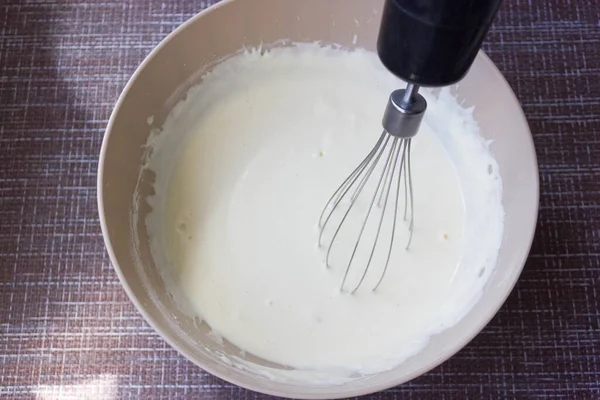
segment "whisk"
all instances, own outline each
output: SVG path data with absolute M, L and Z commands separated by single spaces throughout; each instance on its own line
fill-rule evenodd
M 418 93 L 419 87 L 409 83 L 406 89 L 396 90 L 390 95 L 383 120 L 383 131 L 372 150 L 335 191 L 327 203 L 319 218 L 319 245 L 322 245 L 323 234 L 333 215 L 349 195 L 349 204 L 328 245 L 326 263 L 329 267 L 332 248 L 344 224 L 379 162 L 383 159 L 384 164 L 377 180 L 377 186 L 370 203 L 345 271 L 342 283 L 343 288 L 365 230 L 369 218 L 378 196 L 378 204 L 382 209 L 368 262 L 358 284 L 350 293 L 356 292 L 366 276 L 376 250 L 392 189 L 392 183 L 396 182 L 393 210 L 393 221 L 392 232 L 388 247 L 386 261 L 381 275 L 374 289 L 381 283 L 388 267 L 394 242 L 399 202 L 401 182 L 404 181 L 404 220 L 410 210 L 409 238 L 405 248 L 410 246 L 414 221 L 414 204 L 411 165 L 411 141 L 418 131 L 427 105 L 425 99 Z
M 344 289 L 360 245 L 365 239 L 365 230 L 376 205 L 382 210 L 375 223 L 374 237 L 370 238 L 367 260 L 357 283 L 349 291 L 352 295 L 361 287 L 373 263 L 381 238 L 383 223 L 390 218 L 391 228 L 389 237 L 385 242 L 385 261 L 372 291 L 378 288 L 386 275 L 394 247 L 401 191 L 404 196 L 402 218 L 408 222 L 408 239 L 404 249 L 409 249 L 413 236 L 415 217 L 414 191 L 411 167 L 411 141 L 419 130 L 427 105 L 425 99 L 418 92 L 421 86 L 437 87 L 450 85 L 459 81 L 466 73 L 473 62 L 484 38 L 499 7 L 501 0 L 419 0 L 385 0 L 377 46 L 379 58 L 389 71 L 408 83 L 406 88 L 391 92 L 383 118 L 383 131 L 372 149 L 335 191 L 326 204 L 319 218 L 319 246 L 323 246 L 324 232 L 332 224 L 334 213 L 341 212 L 341 218 L 337 226 L 333 226 L 333 234 L 326 244 L 326 266 L 333 267 L 330 262 L 332 250 L 348 222 L 348 218 L 371 179 L 375 189 L 374 193 L 369 193 L 367 210 L 362 217 L 359 230 L 346 264 L 340 290 Z

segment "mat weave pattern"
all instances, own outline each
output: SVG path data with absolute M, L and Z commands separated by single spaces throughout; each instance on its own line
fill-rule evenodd
M 101 142 L 111 109 L 130 75 L 152 48 L 172 30 L 212 2 L 191 0 L 107 1 L 7 0 L 0 1 L 0 399 L 163 399 L 186 398 L 217 399 L 252 399 L 267 398 L 211 377 L 173 350 L 147 325 L 122 290 L 104 249 L 97 212 L 95 183 Z M 600 399 L 600 2 L 596 0 L 506 0 L 484 47 L 517 93 L 533 131 L 540 166 L 541 196 L 539 222 L 531 254 L 517 287 L 496 317 L 466 348 L 440 367 L 405 385 L 371 396 L 375 399 Z

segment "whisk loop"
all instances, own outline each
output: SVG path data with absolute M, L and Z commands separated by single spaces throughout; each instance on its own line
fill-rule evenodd
M 383 160 L 383 166 L 376 181 L 376 188 L 369 202 L 345 270 L 340 290 L 344 290 L 349 273 L 354 262 L 375 204 L 382 209 L 379 218 L 366 265 L 357 284 L 349 293 L 353 294 L 359 289 L 368 273 L 378 246 L 390 198 L 390 193 L 393 192 L 393 212 L 391 232 L 387 248 L 385 263 L 379 278 L 372 290 L 376 290 L 383 280 L 388 268 L 394 244 L 394 239 L 396 232 L 400 194 L 402 183 L 404 187 L 404 208 L 403 219 L 408 221 L 409 236 L 405 249 L 408 249 L 412 241 L 414 222 L 414 202 L 411 163 L 411 141 L 417 131 L 426 107 L 425 99 L 417 93 L 418 87 L 409 84 L 406 90 L 398 90 L 391 94 L 383 121 L 384 128 L 375 145 L 363 160 L 350 174 L 335 191 L 328 201 L 319 218 L 319 233 L 318 244 L 322 245 L 324 232 L 337 210 L 343 211 L 341 219 L 327 245 L 326 264 L 329 268 L 332 250 L 347 219 L 381 160 Z M 350 201 L 344 212 L 341 204 Z

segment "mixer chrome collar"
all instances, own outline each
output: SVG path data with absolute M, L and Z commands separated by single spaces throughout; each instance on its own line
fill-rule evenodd
M 418 92 L 420 86 L 408 84 L 406 89 L 400 89 L 392 92 L 389 98 L 382 122 L 384 130 L 394 137 L 409 139 L 415 136 L 420 126 L 427 104 L 424 98 Z

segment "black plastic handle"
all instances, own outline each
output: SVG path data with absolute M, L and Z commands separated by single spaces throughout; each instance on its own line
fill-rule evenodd
M 499 7 L 501 0 L 386 0 L 384 7 L 378 41 L 378 54 L 384 65 L 396 76 L 406 81 L 417 85 L 434 87 L 450 85 L 462 79 L 474 61 L 475 57 Z

